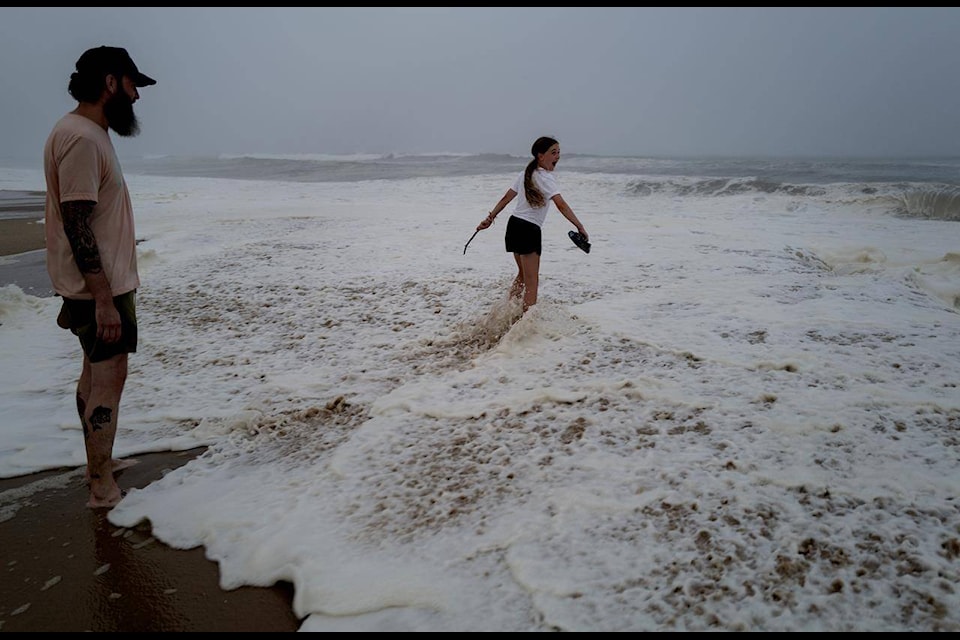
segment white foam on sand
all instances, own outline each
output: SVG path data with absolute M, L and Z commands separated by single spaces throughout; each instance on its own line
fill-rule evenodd
M 223 588 L 292 581 L 303 631 L 919 631 L 960 631 L 957 597 L 960 518 L 957 427 L 960 422 L 960 317 L 950 297 L 958 292 L 956 223 L 899 219 L 837 203 L 752 193 L 714 198 L 629 195 L 626 176 L 561 174 L 564 195 L 588 229 L 593 251 L 584 255 L 565 235 L 570 226 L 554 210 L 544 229 L 540 302 L 519 320 L 505 296 L 516 266 L 503 249 L 501 222 L 462 247 L 507 185 L 502 176 L 312 184 L 129 176 L 136 209 L 143 285 L 137 299 L 141 334 L 121 409 L 116 455 L 211 445 L 204 454 L 124 499 L 108 518 L 125 528 L 149 519 L 154 536 L 175 548 L 202 546 L 220 568 Z M 6 411 L 0 469 L 5 477 L 84 460 L 72 389 L 79 367 L 74 339 L 53 324 L 56 303 L 0 288 L 0 399 Z M 21 188 L 37 188 L 37 177 L 24 174 Z

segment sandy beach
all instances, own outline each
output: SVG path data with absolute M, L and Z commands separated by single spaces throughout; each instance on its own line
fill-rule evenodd
M 0 219 L 0 255 L 7 256 L 37 250 L 44 248 L 44 225 L 31 217 L 20 219 Z
M 203 548 L 178 551 L 152 538 L 148 522 L 127 530 L 108 523 L 105 511 L 85 508 L 87 495 L 82 468 L 66 468 L 0 480 L 0 542 L 6 578 L 0 584 L 0 632 L 69 631 L 296 631 L 301 624 L 291 610 L 293 591 L 289 583 L 267 588 L 244 587 L 227 592 L 219 587 L 219 566 L 205 557 Z M 0 285 L 15 284 L 33 295 L 51 295 L 43 261 L 42 192 L 3 192 L 0 201 L 0 269 Z M 142 488 L 202 453 L 203 448 L 138 456 L 138 463 L 118 473 L 121 488 Z

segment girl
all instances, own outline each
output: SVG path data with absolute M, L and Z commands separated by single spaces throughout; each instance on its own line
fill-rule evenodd
M 508 220 L 505 235 L 506 252 L 513 252 L 518 268 L 518 274 L 513 282 L 510 292 L 511 297 L 522 297 L 524 312 L 537 301 L 541 247 L 541 230 L 551 201 L 555 204 L 560 213 L 574 225 L 584 240 L 588 240 L 587 232 L 562 196 L 553 172 L 560 158 L 560 149 L 558 141 L 550 137 L 540 137 L 533 144 L 531 150 L 533 158 L 489 214 L 477 227 L 477 231 L 491 227 L 497 215 L 523 190 L 524 197 L 519 199 L 513 213 Z

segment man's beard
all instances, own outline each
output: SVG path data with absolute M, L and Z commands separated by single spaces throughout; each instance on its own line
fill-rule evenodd
M 113 130 L 119 135 L 125 137 L 129 137 L 138 135 L 140 131 L 139 123 L 133 109 L 133 103 L 124 91 L 117 91 L 104 105 L 104 114 L 107 120 L 109 128 Z

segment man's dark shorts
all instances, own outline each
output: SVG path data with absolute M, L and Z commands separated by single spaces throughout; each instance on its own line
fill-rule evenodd
M 541 227 L 533 223 L 511 215 L 508 221 L 505 236 L 505 243 L 506 251 L 523 255 L 534 253 L 541 256 L 542 242 Z
M 121 319 L 121 336 L 118 341 L 110 344 L 100 342 L 97 338 L 97 327 L 95 317 L 95 301 L 65 298 L 56 322 L 61 328 L 70 330 L 78 336 L 84 352 L 91 362 L 100 362 L 119 354 L 137 352 L 136 290 L 114 297 L 114 302 Z

